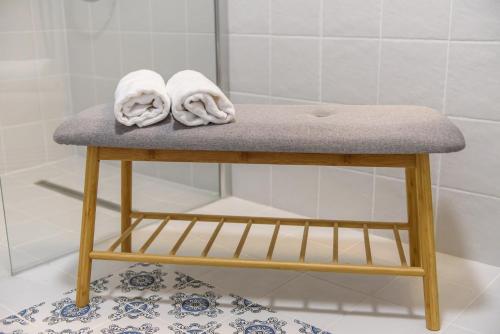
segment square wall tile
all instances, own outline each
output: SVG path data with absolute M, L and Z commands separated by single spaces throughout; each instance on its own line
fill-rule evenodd
M 61 119 L 71 115 L 71 97 L 69 77 L 65 75 L 63 76 L 48 76 L 39 78 L 39 106 L 42 118 L 45 120 L 54 119 Z
M 452 29 L 452 39 L 457 40 L 500 40 L 500 2 L 493 0 L 479 0 L 475 1 L 465 0 L 454 0 L 453 4 Z
M 3 131 L 3 136 L 5 151 L 5 168 L 7 172 L 35 166 L 45 162 L 45 140 L 42 124 L 37 122 L 13 127 L 5 128 Z
M 193 34 L 188 37 L 188 62 L 189 68 L 200 72 L 213 81 L 216 82 L 216 61 L 215 38 L 215 34 Z
M 51 120 L 44 121 L 45 125 L 45 141 L 47 144 L 47 161 L 54 161 L 59 160 L 70 157 L 75 154 L 75 148 L 70 145 L 61 145 L 54 142 L 53 138 L 53 134 L 56 129 L 65 119 L 55 119 Z
M 364 220 L 370 220 L 371 216 L 373 183 L 373 175 L 367 174 L 331 167 L 320 167 L 319 202 L 319 217 L 333 219 Z
M 120 26 L 119 21 L 119 6 L 119 1 L 113 0 L 101 0 L 97 1 L 89 2 L 91 11 L 91 30 L 100 32 L 105 31 L 115 31 L 119 30 Z
M 87 32 L 73 31 L 68 31 L 67 36 L 68 58 L 69 70 L 71 74 L 78 74 L 93 75 L 93 65 L 91 33 Z
M 377 101 L 377 80 L 378 70 L 379 42 L 374 40 L 329 40 L 327 39 L 323 41 L 322 72 L 322 100 L 332 102 L 355 104 L 375 104 Z
M 272 37 L 271 81 L 272 95 L 299 99 L 317 100 L 319 96 L 319 41 L 305 38 L 284 38 Z
M 63 5 L 63 0 L 32 0 L 33 18 L 34 31 L 47 30 L 54 30 L 56 29 L 61 30 L 65 28 L 65 17 Z
M 269 69 L 269 37 L 264 37 L 231 36 L 229 40 L 229 72 L 231 89 L 238 92 L 242 92 L 260 94 L 267 94 L 269 89 L 268 81 Z
M 404 182 L 399 180 L 391 179 L 380 177 L 376 177 L 375 192 L 374 215 L 374 220 L 379 221 L 395 221 L 400 222 L 407 221 L 406 187 Z
M 382 37 L 411 38 L 436 39 L 447 39 L 449 32 L 449 24 L 451 0 L 422 0 L 418 1 L 408 0 L 384 0 L 383 16 Z
M 0 80 L 12 80 L 30 78 L 34 78 L 36 75 L 36 67 L 37 61 L 35 55 L 33 36 L 33 33 L 8 32 L 8 33 L 0 33 L 0 45 L 3 45 L 0 49 L 0 60 L 3 64 L 0 74 Z
M 186 0 L 151 0 L 152 12 L 152 28 L 153 32 L 186 32 Z
M 186 45 L 187 41 L 185 35 L 155 33 L 153 36 L 154 50 L 153 56 L 154 70 L 164 77 L 165 82 L 174 74 L 178 71 L 185 69 L 187 65 Z
M 52 30 L 53 31 L 42 31 L 34 33 L 34 37 L 36 57 L 38 58 L 37 65 L 38 72 L 40 76 L 51 75 L 58 75 L 68 73 L 67 41 L 65 32 Z
M 254 33 L 259 34 L 264 34 L 269 32 L 269 6 L 270 0 L 254 0 L 250 1 L 246 0 L 232 0 L 227 1 L 228 21 L 229 33 L 235 33 L 250 34 Z
M 271 205 L 271 166 L 267 165 L 258 165 L 232 164 L 232 189 L 233 195 L 248 200 L 267 205 Z
M 219 192 L 219 168 L 218 164 L 210 163 L 193 163 L 193 186 L 195 187 L 214 192 Z
M 120 27 L 122 31 L 147 32 L 151 31 L 151 20 L 152 14 L 150 10 L 150 1 L 138 0 L 120 0 L 119 3 Z
M 38 97 L 39 94 L 37 80 L 35 79 L 29 79 L 25 80 L 5 81 L 0 81 L 0 104 L 3 108 L 0 112 L 0 125 L 7 126 L 16 125 L 29 122 L 33 122 L 41 119 L 41 115 L 39 110 Z
M 0 32 L 15 31 L 28 31 L 32 30 L 32 13 L 31 9 L 30 0 L 3 0 L 0 4 Z
M 197 33 L 215 33 L 215 21 L 214 16 L 215 12 L 214 7 L 214 0 L 187 0 L 187 15 L 188 19 L 187 24 L 187 28 L 188 32 Z
M 300 166 L 272 165 L 272 206 L 277 208 L 286 210 L 309 217 L 317 217 L 318 188 L 318 179 L 319 167 L 315 166 Z
M 456 191 L 449 189 L 441 189 L 438 200 L 439 204 L 437 217 L 437 245 L 438 251 L 444 252 L 452 255 L 486 263 L 497 266 L 500 266 L 500 260 L 497 256 L 500 250 L 498 242 L 498 236 L 500 233 L 500 226 L 498 223 L 498 217 L 500 217 L 500 199 Z
M 404 180 L 405 178 L 405 172 L 404 168 L 377 167 L 376 170 L 378 175 L 380 175 L 397 178 Z M 440 170 L 439 169 L 439 164 L 440 154 L 430 154 L 431 181 L 433 185 L 437 184 L 438 175 Z
M 455 188 L 500 197 L 500 182 L 494 182 L 500 178 L 500 156 L 498 153 L 500 149 L 500 123 L 487 122 L 467 120 L 460 120 L 454 119 L 453 121 L 460 129 L 463 132 L 467 147 L 462 151 L 451 154 L 444 154 L 442 158 L 441 175 L 440 180 L 441 186 Z
M 381 4 L 382 0 L 329 0 L 324 1 L 323 18 L 323 36 L 346 37 L 379 37 L 381 14 Z
M 93 45 L 95 68 L 95 75 L 100 77 L 115 78 L 120 77 L 121 71 L 121 57 L 120 50 L 121 48 L 120 33 L 114 32 L 102 32 L 104 33 L 94 35 Z
M 496 44 L 462 43 L 452 43 L 450 49 L 447 94 L 447 99 L 446 114 L 451 115 L 494 120 L 500 120 L 500 114 L 497 107 L 500 103 L 500 66 L 500 60 L 498 56 L 500 52 L 500 45 Z
M 271 0 L 271 30 L 273 35 L 319 35 L 320 2 L 319 0 Z
M 94 78 L 96 94 L 96 104 L 102 104 L 104 103 L 109 104 L 113 104 L 114 100 L 114 93 L 118 83 L 118 79 L 112 79 Z
M 229 97 L 231 101 L 235 104 L 268 104 L 269 102 L 269 97 L 264 95 L 257 95 L 249 94 L 234 92 L 230 92 L 230 96 Z
M 152 54 L 151 35 L 148 33 L 121 33 L 122 41 L 122 67 L 123 75 L 129 72 L 141 69 L 152 69 Z
M 163 162 L 157 164 L 158 176 L 159 178 L 170 181 L 191 186 L 193 182 L 192 178 L 193 170 L 193 163 L 175 162 Z
M 73 113 L 77 113 L 91 106 L 95 105 L 95 93 L 94 80 L 88 77 L 72 76 L 71 75 L 70 79 L 72 102 Z
M 446 42 L 410 41 L 384 41 L 382 44 L 382 54 L 380 74 L 380 104 L 413 104 L 426 106 L 441 110 L 443 101 L 446 61 L 446 54 L 447 46 Z
M 81 31 L 90 31 L 90 13 L 89 2 L 83 1 L 63 1 L 63 5 L 65 14 L 66 29 L 70 30 Z

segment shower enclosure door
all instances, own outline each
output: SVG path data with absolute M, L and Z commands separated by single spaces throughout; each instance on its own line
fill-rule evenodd
M 77 250 L 79 243 L 84 167 L 84 149 L 57 145 L 52 140 L 52 132 L 64 119 L 93 105 L 113 102 L 114 89 L 120 77 L 131 71 L 143 68 L 153 69 L 167 79 L 177 71 L 189 68 L 198 70 L 216 82 L 216 46 L 214 4 L 212 0 L 48 0 L 44 1 L 1 0 L 0 7 L 0 88 L 0 172 L 6 227 L 0 225 L 0 259 L 5 259 L 3 268 L 8 266 L 9 250 L 13 273 Z M 206 204 L 219 198 L 219 166 L 211 164 L 167 163 L 134 163 L 133 207 L 144 211 L 186 211 Z M 97 205 L 96 241 L 107 239 L 118 234 L 120 223 L 120 166 L 112 163 L 102 163 Z

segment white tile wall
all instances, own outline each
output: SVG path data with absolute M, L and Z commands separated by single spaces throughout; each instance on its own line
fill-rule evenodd
M 64 12 L 61 0 L 15 0 L 0 1 L 0 84 L 0 103 L 2 107 L 0 114 L 0 161 L 0 173 L 6 173 L 39 165 L 43 163 L 63 158 L 75 152 L 71 149 L 56 149 L 50 137 L 55 123 L 62 121 L 70 112 L 70 101 L 67 57 L 66 36 L 64 26 Z
M 490 0 L 422 0 L 345 0 L 295 1 L 265 0 L 254 1 L 230 0 L 229 5 L 229 46 L 231 97 L 237 103 L 295 103 L 412 104 L 427 105 L 447 114 L 464 132 L 468 146 L 464 152 L 432 157 L 433 188 L 438 236 L 438 250 L 500 266 L 499 246 L 492 236 L 500 232 L 493 222 L 499 222 L 500 172 L 500 60 L 500 2 Z M 234 195 L 263 203 L 277 205 L 291 211 L 316 216 L 382 219 L 400 219 L 405 217 L 404 191 L 401 171 L 382 169 L 372 170 L 357 171 L 307 167 L 289 171 L 280 167 L 234 165 L 233 170 Z

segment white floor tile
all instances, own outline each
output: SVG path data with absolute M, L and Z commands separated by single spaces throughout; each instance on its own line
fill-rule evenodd
M 495 333 L 499 333 L 500 325 L 500 280 L 497 279 L 487 288 L 485 292 L 472 302 L 465 310 L 455 321 L 454 323 L 462 327 L 486 334 Z
M 364 299 L 367 297 L 364 295 L 349 289 L 334 285 L 307 275 L 301 275 L 272 292 L 264 298 L 267 305 L 290 318 L 299 319 L 315 324 L 320 327 L 326 327 L 340 319 L 347 312 L 353 308 Z
M 424 316 L 424 312 L 422 279 L 418 277 L 398 277 L 381 290 L 376 293 L 375 296 L 398 305 L 406 306 L 413 314 Z M 439 291 L 441 318 L 443 322 L 452 322 L 467 306 L 477 295 L 472 289 L 455 284 L 444 279 L 439 279 Z
M 350 309 L 342 319 L 333 326 L 335 330 L 334 333 L 344 334 L 357 333 L 383 334 L 392 333 L 418 334 L 429 333 L 437 333 L 426 330 L 425 325 L 425 319 L 420 315 L 413 313 L 411 309 L 382 300 L 373 297 L 369 297 Z

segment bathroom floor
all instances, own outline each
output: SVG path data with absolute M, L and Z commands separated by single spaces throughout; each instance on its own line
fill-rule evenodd
M 54 163 L 9 174 L 2 176 L 2 187 L 12 263 L 15 272 L 75 250 L 79 243 L 81 211 L 81 192 L 83 188 L 85 160 L 83 156 L 76 155 Z M 134 173 L 133 180 L 134 194 L 133 203 L 143 210 L 150 211 L 160 210 L 185 211 L 212 202 L 219 197 L 218 193 L 172 182 L 138 173 Z M 100 169 L 100 178 L 98 194 L 97 219 L 102 222 L 96 227 L 96 240 L 103 240 L 119 233 L 119 224 L 114 223 L 119 217 L 120 189 L 120 167 L 112 163 L 102 163 Z M 4 244 L 0 240 L 0 247 Z
M 367 276 L 345 274 L 203 267 L 142 265 L 116 262 L 94 262 L 93 279 L 104 278 L 95 284 L 94 300 L 99 309 L 70 323 L 61 310 L 72 301 L 65 299 L 74 295 L 64 293 L 74 288 L 78 254 L 72 254 L 57 260 L 0 280 L 0 323 L 3 331 L 10 333 L 19 328 L 25 333 L 123 333 L 127 331 L 137 333 L 155 333 L 151 328 L 160 327 L 158 333 L 214 333 L 253 333 L 266 329 L 265 333 L 426 333 L 423 307 L 421 279 L 405 277 Z M 482 333 L 498 333 L 500 328 L 500 268 L 438 253 L 438 264 L 442 322 L 442 333 L 451 334 Z M 241 214 L 268 216 L 297 216 L 280 210 L 231 197 L 210 204 L 194 211 L 208 213 Z M 275 259 L 295 258 L 300 248 L 301 232 L 291 228 L 283 230 L 276 245 Z M 326 261 L 331 253 L 331 241 L 325 232 L 311 229 L 307 252 L 307 260 Z M 271 233 L 263 225 L 251 231 L 242 254 L 246 257 L 260 257 L 266 253 Z M 357 231 L 344 232 L 340 248 L 340 260 L 352 262 L 364 258 L 362 239 Z M 180 250 L 179 255 L 200 254 L 214 227 L 209 224 L 197 225 Z M 394 242 L 379 236 L 371 235 L 372 250 L 375 263 L 394 263 L 399 261 Z M 235 225 L 222 230 L 209 255 L 230 255 L 239 239 L 235 237 L 239 226 Z M 167 251 L 183 230 L 183 222 L 175 222 L 167 233 L 162 233 L 151 247 L 151 251 Z M 141 289 L 140 285 L 130 286 L 132 274 L 145 270 L 155 277 L 155 288 Z M 141 244 L 149 235 L 154 226 L 146 226 L 134 236 L 135 243 Z M 207 301 L 206 312 L 201 312 L 197 301 Z M 36 321 L 21 325 L 19 319 L 32 317 Z M 133 296 L 142 296 L 140 305 L 134 303 Z M 97 244 L 97 248 L 106 247 L 108 243 Z M 100 318 L 92 317 L 95 313 L 100 314 Z M 87 331 L 75 331 L 86 327 Z

